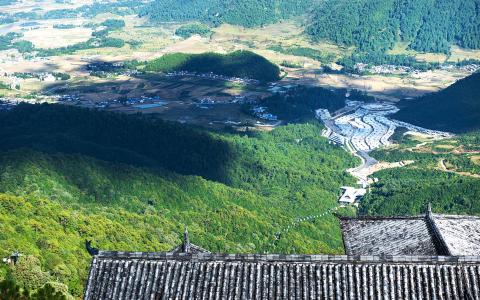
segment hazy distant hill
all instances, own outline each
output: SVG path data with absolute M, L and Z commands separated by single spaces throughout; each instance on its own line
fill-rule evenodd
M 417 125 L 433 129 L 454 132 L 465 132 L 480 129 L 480 73 L 476 73 L 464 79 L 460 80 L 446 89 L 437 93 L 428 94 L 420 98 L 403 102 L 401 109 L 394 117 L 394 118 Z
M 281 19 L 309 12 L 315 0 L 233 0 L 229 1 L 217 0 L 156 0 L 153 4 L 145 8 L 141 15 L 147 15 L 153 20 L 161 22 L 198 20 L 215 24 L 226 23 L 240 25 L 247 27 L 259 26 L 275 22 Z
M 210 0 L 157 0 L 141 12 L 156 21 L 180 21 L 197 20 L 214 24 L 227 23 L 241 25 L 247 27 L 260 26 L 297 15 L 306 14 L 306 32 L 316 39 L 325 39 L 348 46 L 356 46 L 358 51 L 381 51 L 392 48 L 397 41 L 407 42 L 410 48 L 422 52 L 448 52 L 452 43 L 465 48 L 480 48 L 480 2 L 476 0 L 330 0 L 323 1 L 309 0 L 234 0 L 230 1 Z
M 313 15 L 311 24 L 307 27 L 307 32 L 312 36 L 319 39 L 327 39 L 337 43 L 356 47 L 360 51 L 383 50 L 391 48 L 396 41 L 404 41 L 410 43 L 410 48 L 415 50 L 429 52 L 449 52 L 451 42 L 465 48 L 480 48 L 480 2 L 476 0 L 337 0 L 327 0 L 318 5 Z

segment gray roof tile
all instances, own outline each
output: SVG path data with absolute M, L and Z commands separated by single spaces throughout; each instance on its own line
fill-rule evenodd
M 434 224 L 447 247 L 451 255 L 480 255 L 480 218 L 471 216 L 457 216 L 433 214 L 432 217 Z
M 102 252 L 93 259 L 85 295 L 85 300 L 122 299 L 320 299 L 371 299 L 375 298 L 396 299 L 411 299 L 415 296 L 424 299 L 480 299 L 480 264 L 477 259 L 462 258 L 462 261 L 440 262 L 434 257 L 413 257 L 417 262 L 405 262 L 405 257 L 390 256 L 387 260 L 374 256 L 355 257 L 345 256 L 293 256 L 285 256 L 274 261 L 265 256 L 231 256 L 207 254 L 172 255 L 167 259 L 164 253 L 128 255 L 124 253 Z
M 343 233 L 346 252 L 349 255 L 437 255 L 437 251 L 428 228 L 425 217 L 410 217 L 408 218 L 375 218 L 341 219 L 341 224 Z

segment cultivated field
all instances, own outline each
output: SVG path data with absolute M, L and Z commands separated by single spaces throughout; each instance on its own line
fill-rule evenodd
M 74 28 L 70 29 L 56 29 L 50 24 L 48 24 L 52 22 L 45 22 L 37 29 L 31 30 L 27 30 L 23 32 L 24 36 L 23 39 L 31 42 L 38 48 L 50 49 L 54 48 L 58 48 L 68 46 L 78 43 L 87 41 L 91 37 L 92 29 L 83 27 Z
M 298 48 L 313 49 L 337 58 L 350 54 L 355 49 L 339 47 L 326 42 L 314 43 L 303 34 L 299 21 L 294 20 L 252 29 L 229 25 L 222 25 L 213 29 L 210 37 L 193 36 L 185 40 L 175 36 L 176 29 L 183 25 L 178 23 L 150 24 L 147 19 L 136 16 L 118 16 L 111 14 L 101 14 L 92 19 L 80 19 L 42 20 L 31 26 L 20 23 L 0 26 L 0 34 L 11 32 L 23 33 L 22 39 L 32 42 L 37 48 L 53 48 L 64 47 L 88 40 L 91 36 L 93 27 L 108 19 L 123 19 L 126 27 L 109 33 L 109 37 L 122 39 L 127 43 L 121 48 L 97 48 L 78 51 L 73 54 L 36 59 L 27 59 L 14 51 L 0 51 L 0 82 L 19 86 L 20 90 L 1 90 L 2 95 L 31 98 L 42 93 L 52 95 L 59 91 L 63 94 L 78 94 L 81 100 L 94 103 L 128 97 L 139 97 L 143 95 L 155 95 L 173 103 L 160 107 L 142 109 L 143 113 L 157 113 L 168 119 L 180 119 L 183 114 L 187 120 L 197 119 L 210 125 L 221 112 L 213 108 L 197 108 L 194 102 L 207 97 L 221 102 L 236 96 L 259 98 L 268 95 L 265 88 L 243 88 L 226 86 L 224 82 L 201 82 L 192 78 L 138 77 L 115 76 L 103 79 L 92 76 L 86 67 L 89 63 L 98 61 L 115 62 L 133 60 L 146 61 L 172 52 L 201 53 L 211 51 L 225 53 L 237 50 L 248 50 L 253 51 L 280 65 L 300 66 L 296 68 L 282 67 L 287 74 L 282 84 L 298 84 L 315 85 L 333 88 L 346 88 L 363 90 L 378 98 L 394 101 L 407 97 L 415 97 L 445 88 L 457 80 L 469 75 L 468 71 L 456 70 L 436 70 L 417 74 L 356 76 L 343 74 L 319 74 L 322 63 L 311 58 L 285 54 L 270 50 L 273 46 L 285 49 Z M 465 59 L 480 59 L 480 51 L 472 51 L 453 47 L 451 56 L 417 53 L 407 49 L 408 45 L 399 43 L 390 53 L 415 55 L 419 59 L 430 61 L 455 61 Z M 78 7 L 93 1 L 76 1 L 69 4 L 62 4 L 51 1 L 23 1 L 23 3 L 1 8 L 9 12 L 30 11 L 44 12 L 55 9 Z M 9 76 L 3 75 L 15 73 L 67 73 L 72 78 L 65 82 L 47 82 L 36 79 L 23 79 L 13 82 Z M 230 104 L 233 108 L 224 107 L 220 109 L 234 119 L 251 120 L 244 116 L 239 107 Z M 70 24 L 76 27 L 67 29 L 55 29 L 53 25 Z M 189 110 L 195 113 L 189 117 Z M 121 106 L 116 110 L 126 110 Z M 332 68 L 339 69 L 333 63 Z

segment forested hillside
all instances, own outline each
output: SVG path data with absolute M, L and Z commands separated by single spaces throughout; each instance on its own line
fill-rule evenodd
M 446 89 L 436 93 L 429 94 L 417 99 L 403 101 L 400 106 L 401 110 L 393 116 L 394 118 L 428 128 L 452 132 L 466 132 L 480 129 L 480 73 L 476 73 L 457 82 Z
M 250 27 L 259 26 L 275 22 L 285 18 L 309 12 L 316 0 L 235 0 L 231 1 L 213 0 L 156 0 L 154 3 L 146 7 L 141 14 L 149 16 L 151 20 L 159 22 L 184 21 L 196 20 L 209 23 L 216 25 L 223 23 L 241 25 L 245 27 Z
M 280 71 L 279 67 L 258 54 L 248 51 L 237 51 L 227 54 L 210 53 L 196 54 L 174 53 L 166 54 L 159 58 L 146 63 L 144 67 L 144 71 L 162 72 L 185 71 L 204 73 L 211 73 L 233 77 L 255 79 L 264 82 L 275 81 L 279 79 Z
M 422 52 L 449 52 L 452 42 L 462 47 L 476 49 L 480 48 L 480 3 L 475 0 L 357 0 L 327 0 L 318 5 L 313 14 L 311 24 L 307 27 L 307 31 L 313 38 L 330 40 L 336 43 L 351 46 L 356 46 L 358 51 L 384 51 L 391 48 L 398 41 L 404 41 L 410 43 L 410 48 Z
M 276 115 L 283 120 L 292 121 L 307 120 L 315 117 L 315 111 L 320 108 L 328 109 L 332 112 L 337 110 L 345 106 L 345 95 L 347 91 L 342 89 L 332 90 L 320 87 L 311 87 L 300 86 L 290 89 L 286 94 L 276 94 L 261 100 L 261 105 L 267 107 L 269 112 Z
M 95 246 L 105 249 L 140 251 L 166 251 L 179 243 L 184 224 L 189 226 L 192 242 L 216 252 L 239 253 L 343 253 L 340 231 L 336 218 L 331 216 L 319 220 L 300 223 L 276 240 L 275 233 L 288 226 L 298 217 L 316 214 L 335 206 L 339 186 L 355 182 L 344 170 L 358 163 L 354 157 L 320 137 L 321 127 L 317 124 L 289 125 L 267 133 L 233 134 L 208 132 L 138 116 L 129 116 L 56 105 L 20 105 L 12 111 L 0 113 L 0 233 L 0 247 L 3 257 L 18 249 L 23 255 L 23 266 L 9 271 L 14 280 L 33 291 L 49 281 L 65 283 L 73 295 L 81 296 L 90 258 L 84 248 L 85 239 L 92 239 Z M 0 268 L 0 278 L 5 277 L 5 265 Z
M 414 162 L 402 168 L 386 170 L 375 173 L 372 177 L 378 178 L 378 182 L 374 184 L 362 203 L 360 211 L 364 214 L 373 215 L 412 215 L 424 213 L 427 203 L 431 203 L 435 211 L 440 213 L 480 215 L 480 163 L 480 131 L 467 134 L 463 134 L 450 139 L 433 141 L 427 141 L 409 136 L 404 136 L 398 141 L 400 145 L 386 149 L 377 149 L 370 154 L 379 161 L 390 162 L 410 161 Z
M 359 53 L 373 51 L 382 52 L 393 47 L 396 42 L 407 42 L 410 49 L 422 52 L 440 52 L 449 53 L 451 44 L 456 44 L 463 48 L 480 49 L 480 3 L 475 0 L 378 0 L 328 0 L 324 1 L 308 0 L 290 0 L 282 1 L 274 0 L 250 1 L 190 0 L 177 1 L 171 0 L 157 0 L 152 4 L 145 7 L 141 15 L 148 16 L 154 21 L 162 22 L 195 20 L 215 25 L 226 23 L 249 27 L 260 26 L 298 15 L 306 15 L 306 32 L 314 39 L 326 39 L 341 45 L 354 46 Z
M 431 203 L 437 213 L 461 214 L 480 215 L 480 204 L 478 200 L 480 196 L 480 179 L 463 176 L 437 170 L 413 168 L 401 168 L 386 170 L 379 172 L 374 175 L 380 181 L 373 186 L 371 191 L 363 200 L 360 212 L 369 215 L 382 215 L 386 216 L 399 215 L 415 215 L 423 213 L 428 203 Z

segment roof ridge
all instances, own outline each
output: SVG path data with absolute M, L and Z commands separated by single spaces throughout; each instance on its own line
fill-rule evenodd
M 341 220 L 347 220 L 345 221 L 352 220 L 360 220 L 358 221 L 367 220 L 377 220 L 375 221 L 382 220 L 393 220 L 412 219 L 421 219 L 425 218 L 425 215 L 407 216 L 367 216 L 349 217 L 341 216 L 337 215 L 337 217 Z
M 108 251 L 99 251 L 99 254 L 94 257 L 97 259 L 126 259 L 165 260 L 180 260 L 184 261 L 188 260 L 197 261 L 222 261 L 267 262 L 271 261 L 280 262 L 328 262 L 335 263 L 348 262 L 352 263 L 359 262 L 370 262 L 375 263 L 388 262 L 407 263 L 405 262 L 428 263 L 480 263 L 480 256 L 411 256 L 403 255 L 399 256 L 385 255 L 327 255 L 307 254 L 303 255 L 297 254 L 228 254 L 198 253 L 194 254 L 190 253 L 147 252 L 130 252 Z
M 437 253 L 440 254 L 447 255 L 451 255 L 451 252 L 442 234 L 435 221 L 435 216 L 430 209 L 426 216 L 426 221 L 429 233 L 433 241 L 435 246 L 437 249 Z
M 432 216 L 435 217 L 451 218 L 455 218 L 470 219 L 480 220 L 480 216 L 464 215 L 456 214 L 452 215 L 446 214 L 440 214 L 432 213 Z
M 406 215 L 400 216 L 361 216 L 353 217 L 343 216 L 336 214 L 335 214 L 339 220 L 388 220 L 411 219 L 418 219 L 425 218 L 426 214 L 417 215 L 411 216 Z M 473 219 L 480 220 L 480 216 L 465 215 L 455 214 L 444 214 L 432 213 L 430 214 L 434 217 L 452 218 Z

